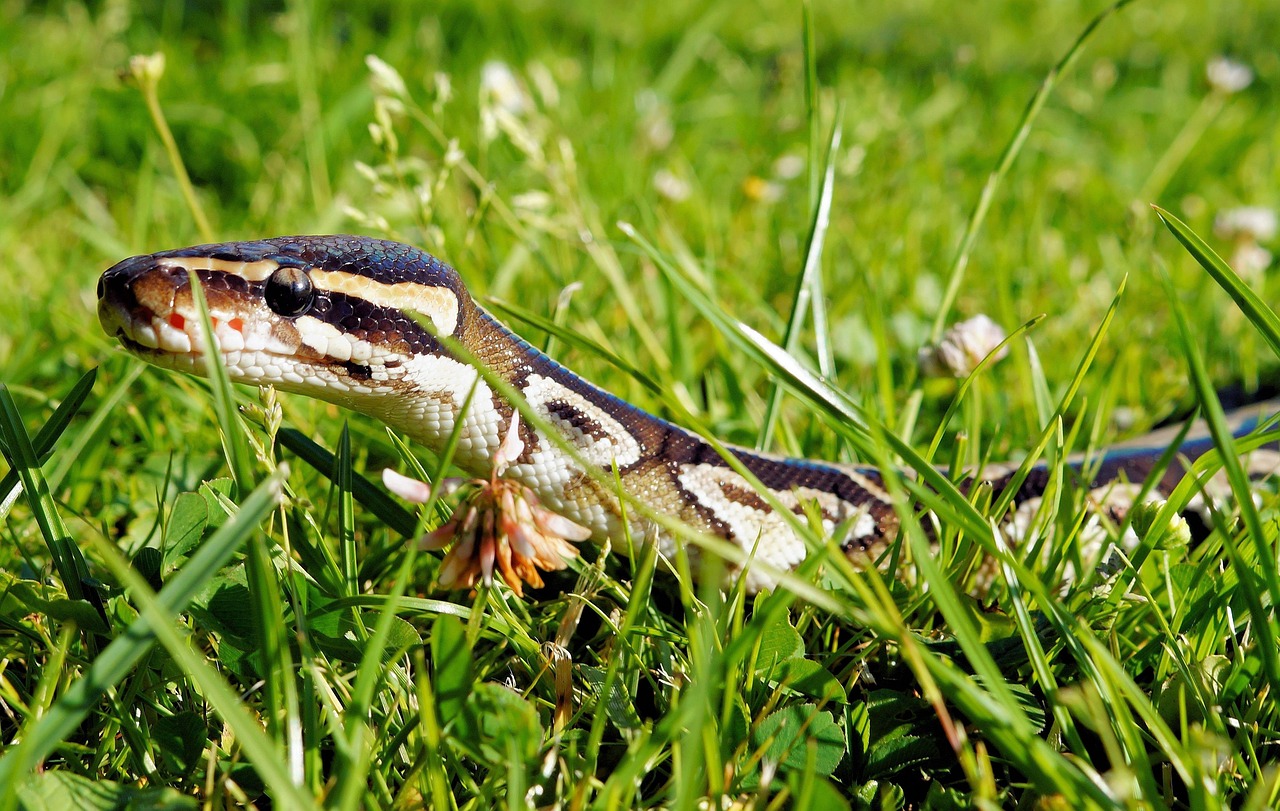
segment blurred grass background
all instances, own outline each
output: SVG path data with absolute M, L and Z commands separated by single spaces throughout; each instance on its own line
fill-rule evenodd
M 546 313 L 563 285 L 581 281 L 586 315 L 630 354 L 604 282 L 574 233 L 514 233 L 455 172 L 432 203 L 430 229 L 405 201 L 380 199 L 355 164 L 384 165 L 384 154 L 369 137 L 373 98 L 364 57 L 375 53 L 393 67 L 503 201 L 547 189 L 546 179 L 502 139 L 486 139 L 479 125 L 479 86 L 486 63 L 505 64 L 545 112 L 553 136 L 572 144 L 581 201 L 601 230 L 592 239 L 622 243 L 613 222 L 628 219 L 652 234 L 670 228 L 707 269 L 728 309 L 768 333 L 786 310 L 808 223 L 807 130 L 798 8 L 786 3 L 598 11 L 587 5 L 389 4 L 358 10 L 342 6 L 160 3 L 38 6 L 5 4 L 0 94 L 7 125 L 0 134 L 0 260 L 19 295 L 1 299 L 3 378 L 36 394 L 112 355 L 94 329 L 92 288 L 98 271 L 121 256 L 199 240 L 155 137 L 140 94 L 117 79 L 132 54 L 160 51 L 168 57 L 160 98 L 219 240 L 296 232 L 379 231 L 347 215 L 348 206 L 375 213 L 398 235 L 458 265 L 477 294 L 520 295 L 523 304 Z M 1160 414 L 1185 391 L 1151 270 L 1167 261 L 1205 325 L 1206 349 L 1220 378 L 1253 378 L 1257 362 L 1249 332 L 1170 245 L 1143 203 L 1160 202 L 1206 234 L 1217 212 L 1242 205 L 1273 205 L 1276 193 L 1275 10 L 1256 2 L 1215 6 L 1139 3 L 1106 24 L 1051 99 L 989 215 L 960 298 L 959 316 L 985 311 L 1009 328 L 1040 312 L 1051 315 L 1034 336 L 1053 377 L 1091 329 L 1124 274 L 1132 276 L 1120 329 L 1107 342 L 1122 401 Z M 836 102 L 844 104 L 846 132 L 825 266 L 842 387 L 864 393 L 901 383 L 930 324 L 966 217 L 1033 90 L 1101 4 L 1057 2 L 1026 9 L 1010 3 L 963 11 L 925 3 L 816 6 L 818 73 L 826 126 Z M 1229 99 L 1160 189 L 1147 188 L 1154 168 L 1209 92 L 1204 66 L 1219 53 L 1240 59 L 1258 74 L 1252 86 Z M 417 127 L 402 127 L 400 152 L 438 172 L 445 149 Z M 706 340 L 669 348 L 697 352 L 679 367 L 691 387 L 708 365 L 727 364 L 720 342 Z M 705 329 L 645 291 L 639 297 L 642 311 L 702 335 Z M 448 81 L 451 99 L 432 108 L 440 75 Z M 1010 409 L 1024 397 L 1010 368 Z M 731 438 L 750 436 L 750 427 L 726 423 Z
M 801 11 L 795 3 L 609 6 L 589 3 L 295 3 L 102 2 L 93 4 L 0 2 L 0 375 L 34 430 L 83 371 L 101 366 L 95 397 L 123 400 L 73 465 L 58 496 L 77 532 L 100 532 L 130 547 L 150 537 L 164 498 L 225 472 L 202 384 L 138 366 L 97 329 L 94 286 L 100 271 L 124 256 L 202 241 L 135 85 L 122 79 L 134 54 L 165 55 L 159 98 L 217 240 L 350 231 L 411 241 L 459 267 L 472 290 L 560 320 L 652 374 L 728 440 L 753 444 L 763 415 L 768 382 L 690 309 L 615 226 L 626 220 L 671 254 L 690 257 L 726 311 L 778 340 L 802 264 L 809 221 L 811 120 L 806 107 Z M 1088 378 L 1084 403 L 1124 406 L 1116 431 L 1138 429 L 1190 404 L 1189 385 L 1156 269 L 1171 272 L 1217 381 L 1255 383 L 1274 367 L 1250 327 L 1158 223 L 1146 204 L 1161 203 L 1207 236 L 1218 214 L 1238 207 L 1279 205 L 1280 7 L 1242 0 L 1215 4 L 1137 2 L 1105 23 L 1047 102 L 980 232 L 952 320 L 987 312 L 1008 330 L 1042 312 L 1049 316 L 1031 334 L 1050 384 L 1065 384 L 1122 279 L 1129 278 L 1120 313 Z M 968 214 L 1037 87 L 1104 2 L 963 3 L 916 2 L 814 3 L 820 142 L 839 109 L 843 131 L 824 266 L 838 385 L 899 427 L 902 407 L 918 389 L 915 352 L 927 339 Z M 1018 453 L 1038 431 L 1028 354 L 1022 347 L 978 387 L 992 457 Z M 843 450 L 802 407 L 787 409 L 778 450 L 836 458 Z M 636 404 L 663 412 L 661 399 L 597 357 L 565 349 L 562 360 Z M 286 401 L 286 420 L 332 446 L 342 413 L 295 397 Z M 396 457 L 380 427 L 355 419 L 357 469 L 372 471 Z M 5 518 L 6 555 L 15 571 L 40 543 L 21 504 Z M 1224 54 L 1250 68 L 1253 83 L 1231 95 L 1211 90 L 1205 66 Z M 938 382 L 925 387 L 919 441 L 955 390 Z M 376 54 L 403 79 L 403 98 L 371 74 L 365 57 Z M 1250 279 L 1267 301 L 1276 298 L 1273 266 Z M 561 310 L 562 290 L 581 284 Z

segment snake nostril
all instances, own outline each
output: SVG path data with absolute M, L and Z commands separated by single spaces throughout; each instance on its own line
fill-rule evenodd
M 100 300 L 104 297 L 105 289 L 105 273 L 103 277 L 101 275 L 97 283 L 96 294 L 98 299 Z

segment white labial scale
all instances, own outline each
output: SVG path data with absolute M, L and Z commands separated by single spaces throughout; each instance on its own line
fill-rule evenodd
M 215 340 L 220 350 L 224 355 L 229 357 L 233 354 L 238 353 L 245 348 L 246 343 L 244 334 L 240 331 L 231 327 L 227 320 L 218 320 L 214 329 Z
M 185 331 L 177 329 L 164 321 L 155 318 L 153 322 L 153 329 L 159 348 L 167 352 L 182 354 L 190 352 L 192 348 L 192 339 Z
M 304 316 L 296 319 L 294 323 L 303 344 L 318 353 L 339 361 L 366 364 L 378 357 L 388 354 L 370 342 L 356 338 L 327 323 L 312 316 Z

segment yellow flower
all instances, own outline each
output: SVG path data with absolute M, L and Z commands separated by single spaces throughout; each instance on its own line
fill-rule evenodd
M 501 476 L 523 451 L 523 443 L 519 438 L 519 415 L 514 413 L 506 437 L 494 456 L 491 476 L 488 480 L 474 479 L 460 484 L 467 491 L 450 520 L 421 539 L 419 543 L 424 549 L 441 549 L 453 544 L 439 569 L 438 584 L 444 589 L 472 587 L 480 576 L 488 586 L 492 584 L 495 569 L 518 596 L 522 596 L 525 581 L 536 588 L 544 584 L 537 570 L 551 571 L 565 568 L 565 561 L 577 555 L 577 549 L 570 542 L 580 542 L 590 538 L 590 530 L 544 507 L 533 490 L 521 483 Z M 431 489 L 427 484 L 401 475 L 388 469 L 383 472 L 384 483 L 391 491 L 412 502 L 426 503 Z

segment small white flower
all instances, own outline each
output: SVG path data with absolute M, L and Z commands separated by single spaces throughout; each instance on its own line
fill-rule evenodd
M 518 117 L 530 111 L 533 107 L 532 101 L 512 70 L 506 63 L 499 61 L 491 61 L 484 64 L 481 75 L 480 92 L 482 104 L 491 104 L 506 113 Z
M 1248 280 L 1256 281 L 1261 274 L 1270 266 L 1272 259 L 1271 252 L 1251 241 L 1246 241 L 1239 244 L 1232 255 L 1231 266 L 1238 274 Z
M 130 71 L 134 79 L 142 86 L 158 83 L 165 71 L 166 62 L 164 53 L 158 52 L 150 55 L 139 54 L 131 56 L 129 65 Z
M 1214 224 L 1214 233 L 1221 239 L 1228 240 L 1245 239 L 1261 242 L 1269 241 L 1274 238 L 1277 232 L 1277 214 L 1273 209 L 1257 206 L 1246 206 L 1223 211 L 1216 216 Z
M 927 377 L 967 377 L 981 361 L 1001 344 L 1007 336 L 1004 330 L 988 316 L 982 314 L 956 324 L 946 331 L 937 346 L 926 346 L 919 349 L 918 358 L 921 373 Z M 1002 347 L 992 361 L 999 360 L 1008 355 L 1008 346 Z
M 691 194 L 690 184 L 667 169 L 660 169 L 654 174 L 653 185 L 656 191 L 665 198 L 677 202 L 685 201 Z
M 802 156 L 794 154 L 786 154 L 776 159 L 772 168 L 774 177 L 780 180 L 790 180 L 799 176 L 804 171 L 805 160 Z
M 1234 94 L 1248 87 L 1253 79 L 1253 71 L 1246 65 L 1238 61 L 1222 56 L 1211 59 L 1206 68 L 1206 76 L 1211 87 L 1214 91 L 1226 94 Z
M 376 95 L 383 96 L 388 96 L 402 99 L 407 97 L 408 93 L 404 80 L 394 68 L 376 55 L 370 54 L 364 59 L 371 74 L 371 85 Z
M 1130 508 L 1131 526 L 1139 537 L 1145 538 L 1157 531 L 1161 532 L 1159 548 L 1166 549 L 1188 545 L 1192 540 L 1192 533 L 1185 517 L 1175 512 L 1164 526 L 1157 526 L 1156 521 L 1160 511 L 1166 504 L 1165 500 L 1154 499 Z
M 674 137 L 674 125 L 672 121 L 670 107 L 658 94 L 651 90 L 643 90 L 636 95 L 636 106 L 638 114 L 640 132 L 651 148 L 657 151 L 665 150 L 671 143 Z

